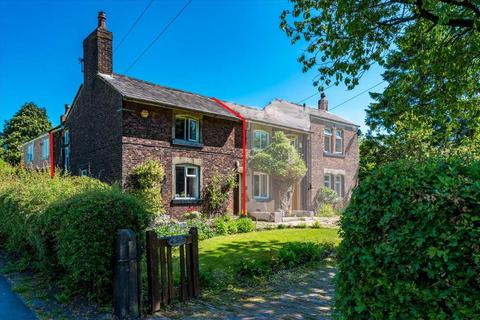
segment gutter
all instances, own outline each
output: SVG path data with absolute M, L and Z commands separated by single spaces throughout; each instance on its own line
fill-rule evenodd
M 246 149 L 246 136 L 247 122 L 245 118 L 239 113 L 235 111 L 231 108 L 218 99 L 214 97 L 210 98 L 211 99 L 223 108 L 241 120 L 242 124 L 242 165 L 243 169 L 242 176 L 242 214 L 245 218 L 247 214 L 246 203 L 246 176 L 247 172 Z

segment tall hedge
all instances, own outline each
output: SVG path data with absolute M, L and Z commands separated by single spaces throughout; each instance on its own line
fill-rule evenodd
M 433 159 L 425 162 L 399 161 L 380 168 L 364 179 L 353 193 L 352 199 L 341 220 L 341 235 L 343 239 L 338 251 L 338 269 L 336 295 L 336 316 L 340 319 L 480 319 L 480 162 L 471 162 L 458 159 L 449 160 Z
M 150 218 L 141 201 L 131 195 L 125 194 L 117 187 L 107 185 L 93 178 L 83 177 L 57 176 L 52 179 L 47 172 L 35 172 L 18 169 L 15 173 L 0 171 L 0 247 L 18 258 L 27 260 L 32 268 L 49 276 L 63 287 L 65 295 L 81 294 L 96 300 L 108 300 L 111 296 L 111 287 L 115 233 L 117 228 L 130 228 L 136 231 L 145 230 Z

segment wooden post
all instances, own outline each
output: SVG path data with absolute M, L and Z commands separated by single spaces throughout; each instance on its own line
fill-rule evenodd
M 135 234 L 132 230 L 126 229 L 117 230 L 115 250 L 114 288 L 113 297 L 113 307 L 114 319 L 120 319 L 118 320 L 139 318 L 140 314 L 139 301 L 140 301 L 139 292 L 138 275 L 137 244 Z
M 152 313 L 160 309 L 160 300 L 161 302 L 160 293 L 159 273 L 158 269 L 159 265 L 158 250 L 158 242 L 157 237 L 154 231 L 147 231 L 146 243 L 147 249 L 147 263 L 148 285 L 148 290 L 150 305 L 150 310 Z
M 193 292 L 193 297 L 198 297 L 200 294 L 199 271 L 199 258 L 198 235 L 198 229 L 195 227 L 190 228 L 189 234 L 192 236 L 192 241 L 190 253 L 191 255 L 191 263 L 193 283 L 192 282 Z

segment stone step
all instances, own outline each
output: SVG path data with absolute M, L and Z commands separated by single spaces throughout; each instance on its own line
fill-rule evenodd
M 283 217 L 283 222 L 307 222 L 314 221 L 314 218 L 312 217 Z

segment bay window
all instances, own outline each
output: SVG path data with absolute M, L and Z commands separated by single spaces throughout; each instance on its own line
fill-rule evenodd
M 183 164 L 184 165 L 175 165 L 175 199 L 184 200 L 199 200 L 199 187 L 200 183 L 199 174 L 200 172 L 199 167 L 196 166 Z

